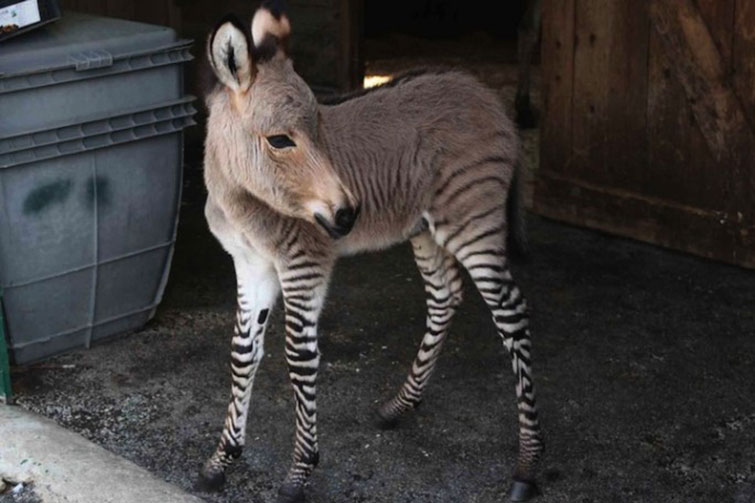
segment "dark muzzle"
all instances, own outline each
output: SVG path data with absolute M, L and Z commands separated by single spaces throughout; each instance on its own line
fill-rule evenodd
M 316 220 L 328 233 L 333 239 L 337 239 L 346 235 L 351 231 L 358 216 L 361 208 L 358 205 L 356 208 L 348 207 L 341 208 L 336 211 L 333 224 L 329 222 L 319 213 L 314 215 Z

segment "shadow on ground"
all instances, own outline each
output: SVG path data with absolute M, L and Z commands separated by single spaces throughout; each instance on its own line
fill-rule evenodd
M 548 450 L 541 475 L 542 502 L 662 501 L 667 502 L 752 502 L 755 479 L 755 277 L 754 273 L 530 217 L 532 258 L 514 269 L 532 307 L 536 375 Z M 404 378 L 425 324 L 422 285 L 406 245 L 385 252 L 341 261 L 321 324 L 323 362 L 318 393 L 322 457 L 309 491 L 311 502 L 503 502 L 515 454 L 516 426 L 513 381 L 506 356 L 479 296 L 469 288 L 423 406 L 396 430 L 382 433 L 373 427 L 370 414 L 379 399 L 388 397 Z M 190 491 L 199 467 L 213 449 L 221 428 L 229 389 L 228 354 L 234 303 L 234 279 L 230 261 L 210 236 L 202 216 L 203 191 L 196 167 L 190 167 L 175 260 L 168 291 L 155 319 L 144 330 L 86 350 L 77 351 L 15 374 L 19 404 L 49 417 Z M 266 356 L 255 385 L 247 451 L 229 473 L 226 491 L 215 495 L 199 494 L 210 502 L 272 501 L 289 463 L 293 438 L 292 397 L 284 365 L 281 309 L 277 310 L 269 327 Z

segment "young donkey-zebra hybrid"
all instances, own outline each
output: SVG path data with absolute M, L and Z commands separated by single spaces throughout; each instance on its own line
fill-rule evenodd
M 427 293 L 427 329 L 409 375 L 397 395 L 380 407 L 377 413 L 386 427 L 419 403 L 436 362 L 454 312 L 461 299 L 461 264 L 468 272 L 491 310 L 497 330 L 510 354 L 516 380 L 519 426 L 519 452 L 511 496 L 519 501 L 533 494 L 536 463 L 543 450 L 530 368 L 530 339 L 525 300 L 511 278 L 506 257 L 506 196 L 511 185 L 518 149 L 517 134 L 496 96 L 470 76 L 458 72 L 412 73 L 381 87 L 345 98 L 336 104 L 321 107 L 286 55 L 289 20 L 275 5 L 265 4 L 254 15 L 250 31 L 233 17 L 222 21 L 208 39 L 208 59 L 218 81 L 206 98 L 209 111 L 205 159 L 205 181 L 209 192 L 205 214 L 213 233 L 234 260 L 238 284 L 238 308 L 231 356 L 232 394 L 219 445 L 202 469 L 201 482 L 212 487 L 224 483 L 224 470 L 242 450 L 254 376 L 263 354 L 263 339 L 269 312 L 281 290 L 285 307 L 285 352 L 295 396 L 296 430 L 293 462 L 280 491 L 280 501 L 302 501 L 306 480 L 318 461 L 315 390 L 319 361 L 317 324 L 334 262 L 339 255 L 379 249 L 410 239 Z

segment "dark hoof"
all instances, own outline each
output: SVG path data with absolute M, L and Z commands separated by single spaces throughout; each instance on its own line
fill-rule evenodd
M 375 411 L 375 422 L 377 427 L 382 430 L 390 430 L 396 428 L 398 425 L 402 416 L 412 410 L 417 410 L 422 403 L 422 399 L 413 404 L 410 408 L 406 409 L 396 408 L 393 404 L 393 400 L 389 400 L 382 403 Z
M 390 414 L 385 411 L 385 407 L 382 405 L 375 410 L 375 424 L 379 429 L 384 430 L 390 430 L 395 429 L 399 422 L 399 416 Z
M 515 479 L 509 492 L 509 499 L 514 502 L 521 502 L 528 501 L 538 495 L 539 495 L 539 491 L 534 481 L 529 481 L 517 480 Z
M 199 478 L 195 486 L 198 491 L 207 492 L 217 492 L 221 490 L 225 484 L 226 478 L 224 471 L 220 471 L 207 474 L 200 472 Z
M 284 484 L 279 490 L 277 503 L 305 503 L 305 493 L 303 485 Z

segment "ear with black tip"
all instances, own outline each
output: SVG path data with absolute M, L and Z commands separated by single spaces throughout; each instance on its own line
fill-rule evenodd
M 249 34 L 242 23 L 237 17 L 230 15 L 220 21 L 208 39 L 207 49 L 209 62 L 215 74 L 222 84 L 237 92 L 247 90 L 253 81 L 255 70 L 252 58 L 251 39 Z
M 259 54 L 262 59 L 271 57 L 280 51 L 287 55 L 288 47 L 288 41 L 291 31 L 290 22 L 285 12 L 286 8 L 284 0 L 266 0 L 257 10 L 253 18 L 251 27 L 252 37 L 254 43 L 255 53 Z

